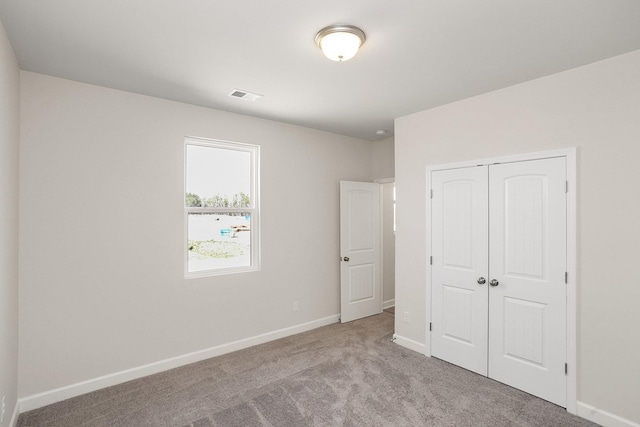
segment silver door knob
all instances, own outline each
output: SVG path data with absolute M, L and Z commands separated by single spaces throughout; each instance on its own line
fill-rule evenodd
M 480 277 L 477 279 L 477 283 L 481 285 L 482 285 L 486 283 L 486 279 L 484 277 Z
M 349 257 L 343 257 L 343 261 L 348 262 L 349 261 Z
M 488 283 L 492 286 L 494 286 L 494 287 L 499 285 L 499 281 L 495 279 L 493 279 Z

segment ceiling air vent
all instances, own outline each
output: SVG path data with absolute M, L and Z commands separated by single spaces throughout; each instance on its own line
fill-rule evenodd
M 263 95 L 256 94 L 248 92 L 243 90 L 238 89 L 234 89 L 228 95 L 228 96 L 245 100 L 250 101 L 255 101 L 263 96 Z

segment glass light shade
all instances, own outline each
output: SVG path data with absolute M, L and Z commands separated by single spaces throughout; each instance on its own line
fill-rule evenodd
M 321 48 L 326 57 L 334 61 L 345 61 L 350 59 L 356 55 L 361 45 L 361 39 L 355 34 L 344 32 L 334 32 L 323 37 L 320 43 Z
M 350 59 L 355 56 L 359 49 L 366 40 L 366 36 L 362 30 L 356 27 L 349 25 L 331 25 L 320 30 L 315 37 L 315 41 L 318 46 L 323 52 L 326 57 L 334 61 L 345 61 Z

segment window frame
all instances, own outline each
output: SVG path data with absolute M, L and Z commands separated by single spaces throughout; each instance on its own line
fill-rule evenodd
M 258 145 L 188 136 L 184 138 L 183 156 L 184 154 L 183 187 L 182 203 L 184 208 L 183 220 L 184 224 L 183 251 L 184 261 L 184 272 L 185 278 L 197 278 L 257 271 L 261 269 L 260 260 L 260 205 L 259 201 L 260 193 L 259 183 L 260 169 L 259 170 L 260 149 Z M 187 151 L 189 145 L 245 152 L 250 153 L 250 206 L 237 208 L 224 207 L 186 207 L 187 183 Z M 225 214 L 230 213 L 249 213 L 251 217 L 250 252 L 250 266 L 227 267 L 189 272 L 189 251 L 188 247 L 189 233 L 189 215 L 193 213 Z

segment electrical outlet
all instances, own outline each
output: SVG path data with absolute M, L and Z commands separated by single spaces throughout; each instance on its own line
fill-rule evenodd
M 4 420 L 6 406 L 5 399 L 6 401 L 6 396 L 3 396 L 2 399 L 0 411 L 0 422 L 1 424 Z
M 294 312 L 298 312 L 299 310 L 299 303 L 298 301 L 294 301 L 292 305 L 292 308 Z
M 410 323 L 410 312 L 406 311 L 404 311 L 403 316 L 403 321 L 406 323 Z

